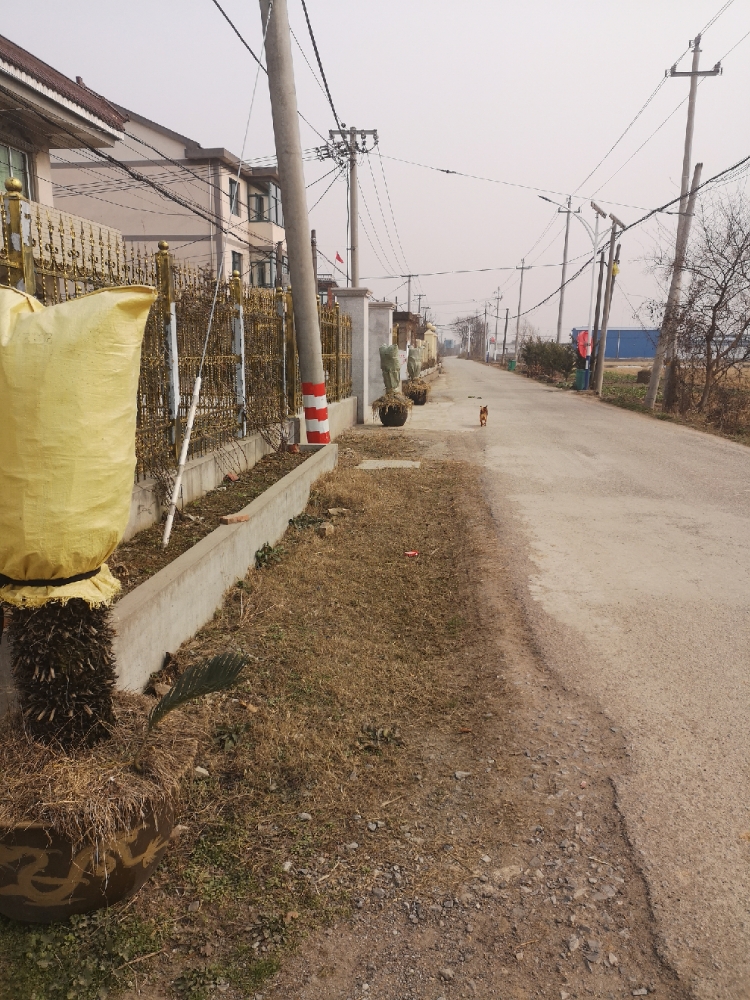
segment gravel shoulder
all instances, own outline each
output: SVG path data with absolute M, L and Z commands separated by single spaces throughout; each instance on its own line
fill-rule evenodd
M 675 999 L 686 995 L 657 952 L 648 894 L 618 810 L 611 776 L 630 767 L 624 739 L 594 705 L 563 688 L 530 645 L 527 624 L 508 569 L 512 538 L 500 536 L 483 500 L 479 467 L 467 463 L 462 469 L 457 503 L 461 516 L 461 555 L 453 566 L 456 606 L 473 608 L 472 628 L 449 673 L 456 704 L 450 723 L 411 734 L 420 749 L 413 788 L 403 806 L 398 829 L 363 834 L 371 873 L 361 889 L 351 918 L 313 933 L 284 965 L 263 996 L 307 1000 L 372 997 L 436 1000 L 442 997 L 625 997 L 652 994 Z M 445 455 L 446 441 L 424 434 L 427 456 Z

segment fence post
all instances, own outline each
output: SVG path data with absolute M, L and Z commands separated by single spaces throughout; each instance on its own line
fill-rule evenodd
M 36 274 L 33 253 L 33 243 L 31 231 L 31 214 L 29 202 L 22 196 L 22 182 L 16 178 L 6 178 L 5 183 L 6 194 L 3 199 L 3 238 L 9 286 L 36 295 Z
M 168 242 L 160 241 L 155 255 L 156 263 L 157 284 L 161 306 L 167 375 L 168 399 L 168 415 L 171 431 L 171 441 L 177 457 L 179 453 L 180 443 L 179 414 L 180 402 L 179 356 L 178 356 L 176 310 L 172 269 L 172 261 Z
M 232 305 L 232 352 L 239 358 L 235 368 L 235 395 L 237 411 L 238 437 L 245 437 L 247 433 L 246 402 L 245 347 L 245 339 L 243 305 L 243 289 L 240 271 L 234 270 L 232 274 L 230 286 Z
M 342 358 L 342 344 L 341 346 L 342 330 L 341 313 L 339 304 L 337 301 L 335 305 L 336 317 L 336 342 L 335 346 L 336 362 L 336 394 L 335 399 L 339 402 L 342 398 L 342 374 L 341 370 Z

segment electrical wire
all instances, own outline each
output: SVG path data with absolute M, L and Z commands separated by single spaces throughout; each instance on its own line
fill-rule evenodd
M 407 270 L 411 270 L 406 259 L 394 213 L 392 201 L 384 169 L 382 152 L 379 143 L 377 147 L 381 170 L 391 217 L 393 221 L 394 229 L 401 254 L 402 260 Z
M 234 23 L 226 13 L 217 0 L 211 0 L 227 22 L 240 41 L 247 50 L 263 72 L 267 74 L 267 69 L 252 49 Z M 325 142 L 325 138 L 308 120 L 298 109 L 297 113 L 303 122 Z
M 307 8 L 305 0 L 301 0 L 301 2 L 305 17 L 310 37 L 328 100 L 337 128 L 342 128 L 335 108 L 326 76 L 313 30 Z
M 261 69 L 267 74 L 267 69 L 244 38 L 236 26 L 218 2 L 218 0 L 211 0 L 227 22 L 237 37 Z
M 539 193 L 553 194 L 562 197 L 568 197 L 569 193 L 552 189 L 545 188 L 478 175 L 471 174 L 460 171 L 439 167 L 384 154 L 378 149 L 381 159 L 387 159 L 418 167 L 432 171 L 495 184 L 533 191 Z M 607 204 L 639 210 L 643 210 L 643 206 L 617 202 L 609 199 L 602 199 Z M 575 195 L 576 199 L 583 201 L 589 200 L 593 196 L 583 195 Z
M 373 233 L 377 241 L 384 258 L 388 260 L 388 256 L 383 246 L 379 236 L 366 199 L 361 183 L 358 182 L 358 189 L 366 209 L 372 228 Z M 388 261 L 386 265 L 377 253 L 376 254 L 378 261 L 385 271 L 392 267 L 392 261 Z M 398 270 L 398 264 L 396 261 L 397 268 Z
M 336 166 L 338 167 L 334 168 L 338 171 L 337 175 L 313 205 L 308 210 L 308 214 L 312 212 L 323 199 L 325 196 L 331 189 L 336 182 L 341 176 L 345 169 L 345 167 Z M 329 176 L 330 172 L 326 176 Z

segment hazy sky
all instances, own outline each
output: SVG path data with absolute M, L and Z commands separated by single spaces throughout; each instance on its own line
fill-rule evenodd
M 529 189 L 444 174 L 399 162 L 406 160 L 561 193 L 576 192 L 587 221 L 594 222 L 587 195 L 628 223 L 679 193 L 686 103 L 659 127 L 687 96 L 688 80 L 667 79 L 630 131 L 592 176 L 586 180 L 694 37 L 726 5 L 726 9 L 703 36 L 702 68 L 710 68 L 750 31 L 750 2 L 738 0 L 633 0 L 628 4 L 602 0 L 447 3 L 442 0 L 306 0 L 338 115 L 348 125 L 379 130 L 381 151 L 360 166 L 360 180 L 372 221 L 362 200 L 359 209 L 380 261 L 361 230 L 361 275 L 377 297 L 407 297 L 404 279 L 381 275 L 516 267 L 523 256 L 536 267 L 525 275 L 523 309 L 533 306 L 559 286 L 559 268 L 540 266 L 562 261 L 564 218 Z M 241 150 L 256 66 L 210 0 L 131 0 L 126 4 L 112 0 L 35 0 L 33 17 L 15 17 L 1 32 L 70 76 L 80 75 L 92 89 L 205 145 Z M 725 57 L 723 77 L 709 79 L 699 88 L 694 158 L 704 161 L 704 180 L 750 153 L 750 36 Z M 440 324 L 479 308 L 501 288 L 501 313 L 518 305 L 518 271 L 423 276 L 414 282 Z M 633 313 L 656 288 L 644 262 L 658 239 L 669 240 L 675 217 L 664 216 L 625 236 L 612 321 L 618 325 L 639 325 Z M 322 251 L 331 259 L 346 248 L 346 186 L 339 179 L 310 214 Z M 332 113 L 300 50 L 294 45 L 299 108 L 324 138 L 334 125 Z M 250 158 L 274 154 L 266 79 L 261 76 L 245 156 Z M 256 52 L 261 32 L 258 0 L 222 0 L 222 5 Z M 585 273 L 567 289 L 564 330 L 587 323 L 589 276 Z M 311 64 L 315 64 L 299 0 L 288 0 L 293 29 Z M 555 333 L 557 298 L 527 316 L 546 335 Z M 584 260 L 592 245 L 581 224 L 571 221 L 570 257 Z M 311 182 L 333 166 L 312 160 L 305 167 Z M 322 140 L 303 123 L 301 144 L 309 150 Z M 310 205 L 324 192 L 333 176 L 310 188 Z M 381 166 L 385 172 L 398 234 L 391 216 Z M 679 69 L 689 69 L 689 55 L 683 55 Z

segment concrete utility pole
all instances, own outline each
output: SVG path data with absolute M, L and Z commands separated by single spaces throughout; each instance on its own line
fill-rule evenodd
M 504 327 L 504 332 L 502 354 L 502 363 L 506 362 L 505 361 L 506 351 L 507 335 L 509 315 L 509 309 L 510 308 L 506 307 L 506 313 Z
M 417 312 L 420 316 L 421 318 L 421 300 L 423 297 L 427 297 L 425 293 L 418 293 L 416 296 L 418 300 L 418 305 Z
M 412 275 L 408 275 L 408 285 L 407 306 L 407 310 L 410 315 L 411 312 L 411 302 L 412 296 L 411 292 L 412 282 Z
M 316 298 L 318 293 L 317 274 L 318 276 L 318 259 L 317 244 L 316 231 L 314 228 L 311 232 L 311 249 L 313 265 L 313 270 L 316 293 Z
M 496 321 L 495 326 L 494 353 L 493 360 L 497 361 L 498 343 L 498 331 L 499 315 L 500 289 L 498 288 L 496 292 L 496 308 L 495 319 Z
M 326 150 L 322 157 L 336 157 L 337 153 L 344 153 L 348 156 L 349 168 L 349 190 L 351 287 L 359 287 L 358 226 L 358 201 L 357 154 L 369 152 L 366 146 L 366 136 L 373 136 L 373 147 L 378 143 L 378 135 L 377 130 L 363 130 L 352 127 L 346 129 L 342 122 L 342 129 L 329 131 L 329 137 L 332 141 L 337 135 L 340 139 L 340 143 L 332 150 Z
M 694 214 L 697 190 L 700 185 L 703 163 L 696 164 L 685 216 L 680 216 L 672 277 L 649 384 L 645 404 L 649 409 L 653 409 L 658 391 L 659 376 L 653 376 L 657 369 L 661 373 L 666 357 L 667 367 L 664 390 L 664 399 L 665 409 L 669 408 L 668 403 L 674 375 L 673 369 L 676 358 L 676 327 L 683 271 L 692 219 Z
M 599 272 L 596 297 L 596 302 L 593 323 L 593 327 L 590 331 L 589 350 L 589 355 L 586 360 L 587 368 L 585 383 L 585 389 L 589 388 L 591 373 L 591 366 L 596 363 L 598 356 L 598 347 L 600 338 L 597 335 L 600 320 L 604 270 L 605 266 L 605 255 L 602 249 L 599 261 Z
M 614 285 L 614 278 L 616 273 L 615 262 L 615 244 L 618 228 L 625 229 L 624 224 L 610 213 L 612 222 L 607 273 L 602 321 L 595 375 L 595 390 L 597 394 L 601 395 L 603 380 L 607 330 Z M 619 262 L 619 245 L 617 251 L 617 259 Z
M 522 259 L 522 263 L 520 268 L 521 272 L 517 316 L 514 353 L 514 360 L 517 365 L 518 355 L 519 340 L 520 328 L 520 322 L 522 298 L 523 285 L 525 266 L 525 259 Z
M 679 306 L 684 250 L 682 254 L 682 259 L 678 261 L 680 245 L 687 246 L 687 233 L 690 227 L 690 215 L 688 205 L 691 159 L 696 105 L 698 78 L 720 75 L 722 71 L 720 61 L 709 71 L 699 71 L 700 47 L 701 36 L 699 34 L 692 42 L 693 57 L 691 71 L 677 71 L 675 63 L 665 75 L 672 77 L 689 77 L 690 83 L 687 120 L 684 146 L 678 221 L 676 241 L 675 259 L 667 302 L 659 336 L 659 341 L 644 405 L 653 410 L 658 392 L 664 359 L 669 341 L 672 318 Z
M 558 317 L 556 343 L 561 343 L 564 301 L 568 258 L 570 219 L 572 210 L 571 207 L 572 197 L 568 196 L 566 209 L 558 209 L 558 213 L 565 210 L 566 216 L 566 220 L 563 258 Z
M 266 27 L 266 57 L 273 124 L 280 183 L 284 207 L 287 248 L 293 295 L 294 318 L 308 442 L 313 443 L 328 443 L 330 439 L 325 383 L 317 305 L 317 290 L 310 247 L 310 233 L 289 28 L 287 0 L 273 0 L 272 11 L 270 0 L 260 0 L 262 23 Z

